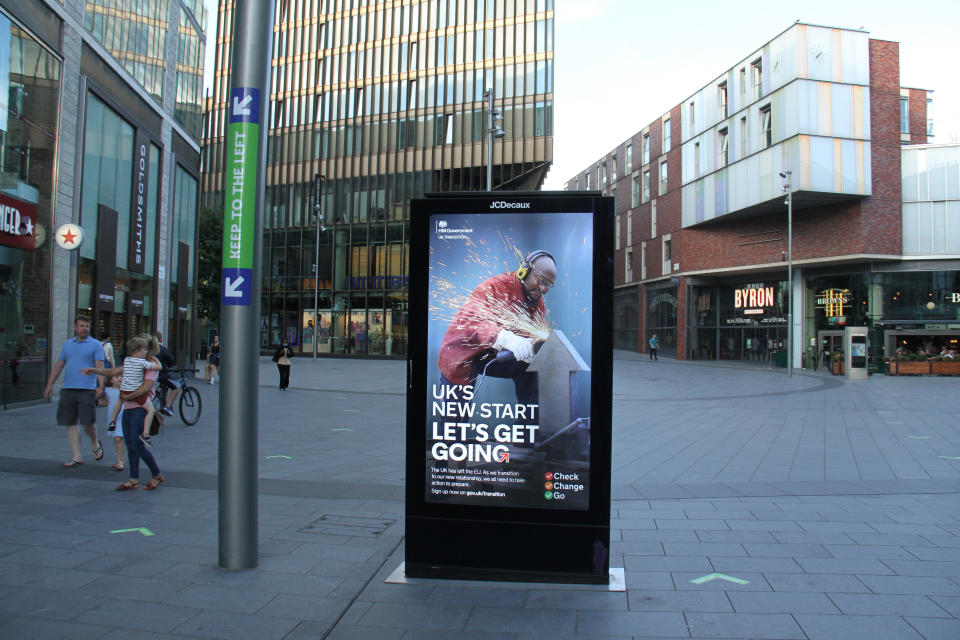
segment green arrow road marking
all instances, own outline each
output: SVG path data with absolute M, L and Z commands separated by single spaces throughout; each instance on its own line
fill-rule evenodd
M 960 460 L 960 457 L 938 456 L 941 458 L 949 460 Z
M 750 581 L 718 573 L 714 573 L 706 575 L 693 579 L 689 582 L 696 584 L 702 584 L 717 579 L 728 581 L 736 584 L 743 585 L 749 584 Z
M 927 436 L 916 436 L 910 435 L 912 436 L 908 436 L 908 438 L 915 439 L 929 439 L 929 437 Z
M 348 428 L 334 428 L 333 431 L 352 431 L 352 429 Z
M 113 534 L 131 532 L 140 532 L 144 536 L 153 536 L 155 535 L 151 530 L 146 527 L 138 527 L 135 528 L 111 530 L 110 533 Z
M 283 455 L 270 455 L 272 456 L 267 456 L 267 459 L 281 458 L 284 459 L 292 459 L 292 457 L 291 456 Z

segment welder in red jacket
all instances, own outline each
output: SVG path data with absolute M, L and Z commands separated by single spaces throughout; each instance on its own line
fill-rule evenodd
M 545 328 L 544 316 L 545 310 L 543 297 L 554 286 L 557 276 L 557 266 L 552 254 L 538 249 L 524 258 L 516 272 L 507 272 L 487 279 L 474 290 L 449 326 L 443 338 L 438 359 L 442 385 L 476 385 L 479 375 L 513 379 L 518 402 L 525 404 L 536 404 L 538 400 L 536 374 L 527 374 L 527 367 L 534 357 L 534 344 L 538 337 L 530 328 L 539 325 Z

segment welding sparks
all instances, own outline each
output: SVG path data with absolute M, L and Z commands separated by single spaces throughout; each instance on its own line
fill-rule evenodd
M 523 336 L 543 341 L 549 336 L 550 330 L 543 314 L 538 311 L 531 312 L 524 305 L 502 297 L 480 291 L 476 293 L 460 288 L 443 278 L 434 276 L 431 294 L 430 312 L 437 318 L 456 324 L 457 329 L 488 322 Z

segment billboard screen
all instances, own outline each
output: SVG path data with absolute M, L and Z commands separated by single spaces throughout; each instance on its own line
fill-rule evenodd
M 592 211 L 539 213 L 535 210 L 506 208 L 510 203 L 493 201 L 485 211 L 446 212 L 429 214 L 429 267 L 427 329 L 427 408 L 424 499 L 431 503 L 555 509 L 589 509 L 594 218 Z

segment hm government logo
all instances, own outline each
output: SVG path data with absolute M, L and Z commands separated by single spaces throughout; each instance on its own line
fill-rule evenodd
M 436 235 L 439 240 L 466 240 L 469 234 L 473 234 L 473 228 L 464 226 L 457 228 L 451 228 L 447 220 L 441 219 L 436 221 Z
M 493 201 L 490 205 L 490 209 L 530 209 L 532 203 L 528 202 L 517 202 L 497 201 Z

